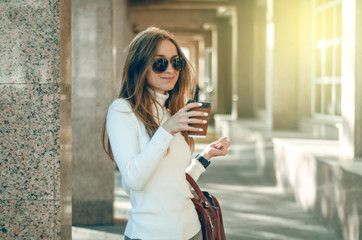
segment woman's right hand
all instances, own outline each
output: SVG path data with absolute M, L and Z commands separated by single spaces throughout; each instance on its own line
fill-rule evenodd
M 202 116 L 204 116 L 208 114 L 200 111 L 188 111 L 191 109 L 196 107 L 200 107 L 202 105 L 199 103 L 193 103 L 195 102 L 187 104 L 185 107 L 182 108 L 175 114 L 162 125 L 163 128 L 171 134 L 173 135 L 179 132 L 184 131 L 202 131 L 202 129 L 200 128 L 192 127 L 188 125 L 191 124 L 205 124 L 208 122 L 207 121 L 200 119 L 195 118 L 195 117 Z

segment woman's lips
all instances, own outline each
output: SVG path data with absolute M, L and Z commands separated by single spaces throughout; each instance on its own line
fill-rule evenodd
M 174 77 L 161 77 L 161 79 L 165 80 L 170 81 L 174 79 Z

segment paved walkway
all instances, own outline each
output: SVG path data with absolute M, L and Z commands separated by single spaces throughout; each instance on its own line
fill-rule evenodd
M 329 231 L 315 218 L 311 214 L 303 212 L 301 208 L 290 198 L 281 193 L 274 185 L 273 181 L 257 174 L 254 144 L 245 142 L 233 145 L 229 156 L 216 158 L 209 167 L 207 172 L 201 176 L 198 183 L 203 190 L 207 190 L 217 197 L 222 207 L 226 236 L 227 240 L 261 240 L 265 239 L 286 240 L 300 240 L 304 239 L 313 240 L 333 240 L 342 239 L 335 233 Z M 73 240 L 90 240 L 123 239 L 123 233 L 125 226 L 125 220 L 116 225 L 110 226 L 73 227 Z M 126 217 L 126 209 L 129 205 L 127 198 L 117 180 L 116 201 L 116 218 Z M 203 148 L 203 144 L 198 144 L 196 152 Z

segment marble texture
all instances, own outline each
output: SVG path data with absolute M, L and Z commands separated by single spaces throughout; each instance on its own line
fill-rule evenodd
M 0 239 L 55 239 L 54 233 L 55 225 L 55 214 L 54 201 L 50 200 L 44 201 L 11 200 L 0 200 L 0 212 L 2 213 L 0 216 L 0 226 L 1 230 L 0 235 Z
M 0 85 L 1 113 L 1 118 L 3 122 L 0 132 L 4 135 L 1 146 L 2 160 L 0 167 L 0 172 L 2 187 L 0 191 L 2 199 L 47 200 L 55 198 L 55 189 L 60 186 L 54 182 L 59 182 L 59 137 L 57 133 L 59 130 L 59 124 L 56 117 L 59 113 L 59 102 L 58 87 L 53 85 L 22 85 L 14 84 L 12 85 Z
M 60 6 L 59 1 L 51 1 L 39 0 L 37 1 L 24 2 L 14 1 L 2 1 L 0 4 L 0 35 L 5 37 L 0 37 L 0 63 L 1 67 L 0 78 L 0 83 L 52 83 L 59 82 L 59 41 L 58 37 L 59 33 L 59 11 Z
M 66 110 L 71 94 L 69 86 L 71 82 L 70 67 L 70 0 L 36 0 L 32 1 L 0 1 L 0 8 L 0 119 L 0 189 L 0 239 L 71 239 L 71 200 L 67 205 L 64 199 L 71 198 L 71 194 L 63 189 L 71 189 L 70 182 L 63 181 L 70 178 L 69 171 L 71 164 L 64 164 L 72 160 L 63 149 L 69 149 L 71 138 L 71 124 L 63 119 L 70 119 L 71 112 Z

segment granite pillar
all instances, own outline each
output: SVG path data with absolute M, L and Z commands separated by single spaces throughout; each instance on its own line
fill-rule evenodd
M 125 38 L 119 39 L 120 33 L 124 30 L 125 35 L 129 33 L 126 20 L 122 20 L 123 14 L 122 9 L 126 7 L 126 1 L 101 1 L 77 0 L 72 2 L 73 22 L 72 41 L 73 45 L 72 60 L 72 77 L 73 81 L 72 104 L 73 150 L 72 154 L 73 162 L 72 202 L 73 206 L 73 225 L 113 224 L 114 185 L 115 179 L 115 165 L 105 153 L 101 145 L 101 134 L 103 125 L 108 108 L 115 96 L 119 85 L 118 81 L 121 56 L 124 50 L 119 44 L 127 45 Z
M 0 119 L 0 232 L 0 239 L 71 239 L 71 135 L 70 112 L 71 96 L 71 43 L 70 39 L 71 31 L 71 2 L 67 0 L 52 0 L 46 1 L 35 0 L 26 2 L 12 1 L 1 1 L 0 6 Z

